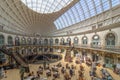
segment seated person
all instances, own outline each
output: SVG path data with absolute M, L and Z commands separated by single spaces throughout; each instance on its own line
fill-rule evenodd
M 61 73 L 63 73 L 64 75 L 65 71 L 66 71 L 64 67 L 61 68 Z
M 80 70 L 83 71 L 84 71 L 84 67 L 81 65 L 80 66 Z
M 46 65 L 46 69 L 49 69 L 49 65 L 50 64 Z
M 52 71 L 58 71 L 58 67 L 54 65 L 52 68 Z
M 70 76 L 72 77 L 74 73 L 72 67 L 69 71 Z
M 37 73 L 36 78 L 39 79 L 40 79 L 40 75 L 38 71 L 37 71 L 36 75 Z
M 38 71 L 39 74 L 43 74 L 43 69 L 40 68 Z
M 53 74 L 54 79 L 55 78 L 59 78 L 60 76 L 59 72 L 57 71 L 56 70 Z
M 31 73 L 30 72 L 25 80 L 30 80 L 34 79 L 34 75 L 33 77 Z
M 67 62 L 66 67 L 66 69 L 69 69 L 70 68 Z
M 71 79 L 68 73 L 66 72 L 64 75 L 64 80 L 70 80 Z
M 47 77 L 51 76 L 51 70 L 49 69 L 45 71 L 47 72 L 46 73 Z
M 76 69 L 76 66 L 72 65 L 71 66 L 72 69 Z
M 62 65 L 60 61 L 57 65 L 57 67 L 61 67 Z

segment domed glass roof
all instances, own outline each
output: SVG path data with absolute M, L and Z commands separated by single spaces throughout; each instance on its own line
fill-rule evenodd
M 25 5 L 34 11 L 38 12 L 39 13 L 52 13 L 58 11 L 64 7 L 65 7 L 74 0 L 21 0 Z

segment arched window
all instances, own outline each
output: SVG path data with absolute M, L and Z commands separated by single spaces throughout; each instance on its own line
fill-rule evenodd
M 91 46 L 93 47 L 97 47 L 100 46 L 100 39 L 99 35 L 95 34 L 92 38 L 92 42 Z
M 0 35 L 0 46 L 3 46 L 5 42 L 4 43 L 5 40 L 3 35 Z
M 79 41 L 78 37 L 75 37 L 74 40 L 74 45 L 78 45 L 78 39 Z
M 48 45 L 48 39 L 44 39 L 44 45 Z
M 59 39 L 55 39 L 55 44 L 59 44 Z
M 70 40 L 71 42 L 71 38 L 67 38 L 67 39 L 68 44 Z
M 27 38 L 27 43 L 28 45 L 32 44 L 31 38 Z
M 43 39 L 39 39 L 39 45 L 43 45 Z
M 18 36 L 16 36 L 15 39 L 15 45 L 18 46 L 20 45 L 20 40 Z
M 26 38 L 24 37 L 22 38 L 21 39 L 21 44 L 24 45 L 26 44 Z
M 13 45 L 13 38 L 10 36 L 9 35 L 7 41 L 8 39 L 8 45 Z
M 34 38 L 33 41 L 33 45 L 36 45 L 37 43 L 37 38 Z
M 115 35 L 113 33 L 108 33 L 110 34 L 107 34 L 105 39 L 106 43 L 105 41 L 106 45 L 107 46 L 115 46 Z
M 0 54 L 0 62 L 1 64 L 6 62 L 6 60 L 5 56 L 1 51 Z M 3 35 L 0 35 L 0 46 L 3 46 L 5 42 L 4 43 L 5 39 Z
M 87 36 L 83 36 L 82 39 L 82 43 L 83 45 L 87 45 L 88 44 L 88 40 Z
M 53 39 L 51 39 L 53 38 L 49 39 L 50 45 L 53 45 Z
M 65 39 L 63 38 L 61 38 L 61 44 L 63 45 L 65 41 Z

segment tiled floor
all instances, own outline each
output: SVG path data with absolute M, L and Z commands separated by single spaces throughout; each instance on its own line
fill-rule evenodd
M 14 69 L 12 70 L 8 70 L 7 73 L 7 78 L 1 79 L 4 80 L 20 80 L 19 71 L 19 69 Z M 84 74 L 84 76 L 85 80 L 91 80 L 89 74 L 89 72 L 91 68 L 87 66 L 87 65 L 83 63 L 82 65 L 83 65 L 85 69 Z M 73 61 L 75 60 L 74 58 L 72 63 L 69 63 L 69 65 L 73 65 L 71 64 L 76 65 L 75 75 L 73 76 L 71 80 L 77 80 L 78 78 L 78 73 L 77 75 L 79 68 L 79 64 L 77 64 Z M 32 71 L 36 72 L 37 71 L 39 66 L 41 65 L 37 64 L 33 64 L 35 65 L 31 64 L 29 65 L 30 67 L 30 71 Z M 113 71 L 109 69 L 107 69 L 112 76 L 115 80 L 120 80 L 120 76 L 117 75 L 113 73 Z M 101 72 L 100 71 L 102 67 L 97 67 L 97 73 L 100 78 L 101 76 Z M 63 75 L 62 73 L 59 79 L 55 79 L 58 80 L 65 80 L 63 79 Z M 65 63 L 63 59 L 60 61 L 59 62 L 63 63 L 61 64 L 65 66 L 66 62 Z M 50 66 L 51 66 L 58 63 L 58 62 L 54 63 L 51 63 Z M 46 77 L 45 72 L 44 73 L 42 76 L 42 77 Z M 49 77 L 48 80 L 52 80 L 52 77 Z

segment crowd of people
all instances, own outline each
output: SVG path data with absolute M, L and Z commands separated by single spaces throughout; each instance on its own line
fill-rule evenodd
M 67 63 L 65 64 L 67 65 L 62 65 L 62 64 L 60 61 L 58 64 L 50 66 L 49 64 L 45 64 L 47 65 L 43 64 L 43 66 L 41 65 L 39 66 L 37 71 L 36 72 L 35 74 L 33 71 L 27 75 L 25 80 L 46 80 L 50 78 L 53 78 L 50 80 L 57 80 L 55 79 L 60 80 L 61 80 L 61 78 L 62 76 L 64 80 L 72 80 L 72 77 L 76 75 L 76 74 L 80 74 L 79 75 L 77 79 L 78 80 L 85 80 L 84 77 L 84 69 L 83 65 L 80 65 L 80 67 L 77 73 L 75 72 L 76 68 L 76 66 L 75 66 L 71 64 L 71 65 Z M 44 74 L 44 79 L 43 77 Z

